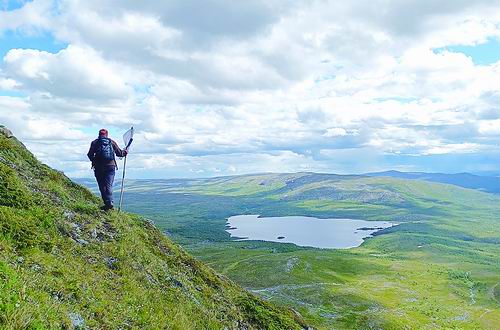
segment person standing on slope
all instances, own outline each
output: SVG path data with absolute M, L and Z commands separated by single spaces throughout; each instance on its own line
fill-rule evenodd
M 119 157 L 125 157 L 128 153 L 126 149 L 122 150 L 114 140 L 108 138 L 108 131 L 105 129 L 100 129 L 98 138 L 91 143 L 90 148 L 87 154 L 88 157 L 92 163 L 92 167 L 96 178 L 104 205 L 100 208 L 105 211 L 113 209 L 113 186 L 115 171 L 118 167 L 115 159 L 115 155 Z

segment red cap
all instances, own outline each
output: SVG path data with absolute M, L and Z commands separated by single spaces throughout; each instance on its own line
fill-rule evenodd
M 107 138 L 108 134 L 108 130 L 107 130 L 103 128 L 104 129 L 100 129 L 99 132 L 99 136 L 106 136 Z

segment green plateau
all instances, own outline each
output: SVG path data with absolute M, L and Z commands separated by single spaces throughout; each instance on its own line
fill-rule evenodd
M 62 174 L 41 163 L 4 127 L 0 127 L 0 329 L 9 329 L 224 329 L 301 329 L 307 327 L 298 313 L 287 308 L 279 307 L 252 294 L 191 256 L 157 229 L 150 221 L 137 215 L 113 211 L 106 213 L 99 210 L 99 199 L 86 188 L 75 183 Z
M 126 182 L 125 202 L 127 209 L 148 217 L 173 240 L 222 274 L 269 301 L 298 310 L 308 323 L 319 329 L 499 329 L 500 322 L 500 196 L 453 185 L 398 178 L 308 173 L 260 174 L 206 179 L 166 180 L 131 180 Z M 356 248 L 335 250 L 301 247 L 291 244 L 256 241 L 239 241 L 232 239 L 226 230 L 226 218 L 241 214 L 258 214 L 262 216 L 312 216 L 320 218 L 344 218 L 392 221 L 400 224 L 379 232 Z M 92 187 L 90 180 L 81 181 Z

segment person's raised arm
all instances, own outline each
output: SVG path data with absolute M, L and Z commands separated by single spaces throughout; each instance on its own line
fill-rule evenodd
M 116 156 L 121 157 L 125 157 L 127 155 L 128 151 L 125 149 L 121 149 L 118 145 L 113 139 L 112 141 L 113 149 L 116 155 Z

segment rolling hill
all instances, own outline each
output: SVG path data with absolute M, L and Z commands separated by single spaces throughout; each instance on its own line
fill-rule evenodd
M 479 190 L 491 193 L 500 194 L 500 177 L 488 176 L 480 176 L 468 173 L 459 173 L 453 174 L 435 173 L 413 172 L 385 171 L 387 172 L 368 173 L 364 175 L 375 177 L 389 177 L 409 179 L 451 184 L 466 188 Z
M 172 239 L 215 269 L 248 289 L 271 301 L 299 310 L 306 320 L 319 329 L 432 329 L 445 328 L 468 329 L 495 329 L 500 321 L 500 196 L 453 185 L 418 180 L 387 177 L 349 176 L 309 173 L 284 174 L 262 174 L 190 180 L 130 180 L 126 185 L 125 205 L 127 209 L 148 216 Z M 257 241 L 234 241 L 226 230 L 227 217 L 240 214 L 259 214 L 263 216 L 303 215 L 324 218 L 347 218 L 398 222 L 398 226 L 387 229 L 368 239 L 360 247 L 343 250 L 332 250 L 301 247 L 291 244 Z

